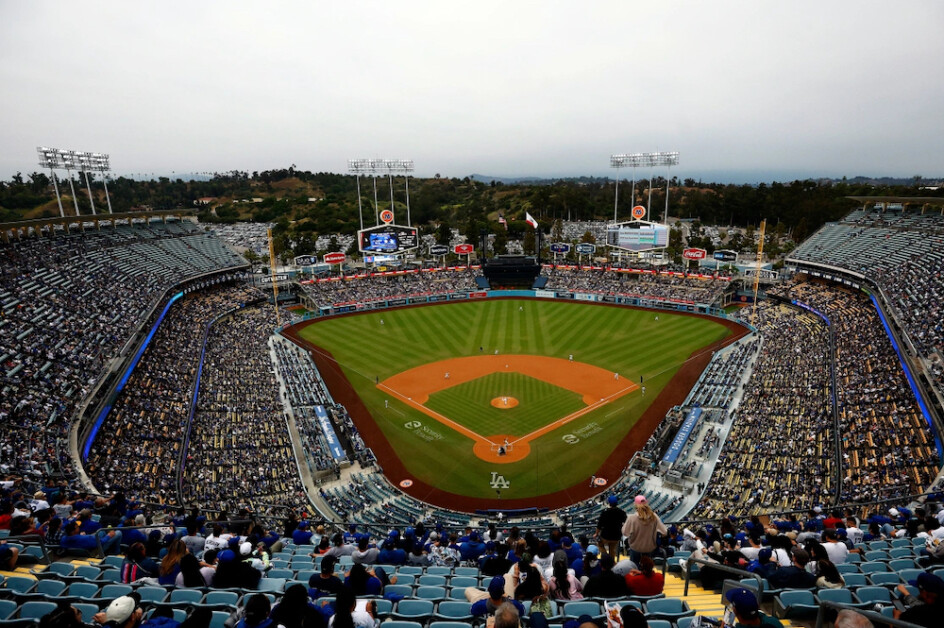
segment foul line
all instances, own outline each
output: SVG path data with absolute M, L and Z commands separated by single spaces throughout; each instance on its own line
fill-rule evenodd
M 379 384 L 377 387 L 388 392 L 392 395 L 408 405 L 424 413 L 456 431 L 465 435 L 473 440 L 488 443 L 490 446 L 496 444 L 486 438 L 437 412 L 403 395 L 397 391 L 383 384 Z
M 635 383 L 630 385 L 585 407 L 510 442 L 509 444 L 528 443 L 573 421 L 590 412 L 594 411 L 639 388 Z M 445 425 L 475 441 L 485 443 L 491 446 L 498 444 L 426 406 L 415 401 L 384 384 L 378 384 L 378 388 L 386 391 L 404 403 L 418 410 Z
M 631 385 L 586 407 L 542 427 L 512 442 L 512 444 L 522 441 L 526 443 L 567 424 L 586 414 L 604 406 L 617 399 L 639 388 L 636 384 Z

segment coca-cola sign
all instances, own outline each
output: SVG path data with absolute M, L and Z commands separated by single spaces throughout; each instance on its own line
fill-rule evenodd
M 701 260 L 707 258 L 707 252 L 705 249 L 695 248 L 685 248 L 682 253 L 683 258 L 691 260 Z

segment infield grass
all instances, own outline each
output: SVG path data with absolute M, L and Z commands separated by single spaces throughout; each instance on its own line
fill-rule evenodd
M 326 319 L 301 329 L 300 337 L 332 354 L 413 477 L 454 494 L 488 498 L 497 495 L 490 483 L 492 471 L 502 474 L 511 486 L 500 491 L 503 498 L 525 498 L 550 493 L 585 482 L 597 470 L 690 355 L 731 334 L 725 326 L 709 319 L 627 308 L 544 300 L 492 299 L 385 311 Z M 504 354 L 523 354 L 575 359 L 614 372 L 646 387 L 645 396 L 639 389 L 530 442 L 531 455 L 517 463 L 495 464 L 475 457 L 470 439 L 378 389 L 375 382 L 422 364 L 457 357 L 497 352 Z M 427 405 L 482 435 L 501 433 L 523 434 L 565 416 L 583 405 L 577 395 L 523 375 L 495 374 L 433 394 Z M 512 410 L 493 409 L 488 402 L 504 393 L 519 399 L 520 405 Z M 618 452 L 628 460 L 634 451 Z
M 433 394 L 425 405 L 430 408 L 485 436 L 499 434 L 525 435 L 547 424 L 549 417 L 562 417 L 585 407 L 580 395 L 534 378 L 518 373 L 495 373 Z M 502 396 L 514 397 L 518 402 L 517 406 L 510 408 L 492 407 L 491 401 Z

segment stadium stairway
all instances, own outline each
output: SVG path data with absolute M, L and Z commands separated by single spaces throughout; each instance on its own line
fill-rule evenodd
M 685 582 L 683 577 L 676 573 L 668 572 L 665 576 L 664 592 L 666 597 L 683 599 L 687 602 L 690 608 L 696 611 L 696 615 L 710 617 L 720 620 L 724 613 L 724 606 L 721 593 L 703 589 L 698 581 L 694 580 L 690 583 L 688 595 L 684 595 Z M 810 624 L 787 619 L 780 619 L 784 626 L 797 628 L 809 626 Z M 773 616 L 773 609 L 771 604 L 763 604 L 762 611 L 769 615 Z

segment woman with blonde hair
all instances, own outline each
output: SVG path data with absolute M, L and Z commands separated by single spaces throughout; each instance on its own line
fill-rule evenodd
M 642 556 L 651 554 L 658 548 L 657 534 L 667 534 L 667 529 L 652 509 L 643 495 L 637 495 L 634 500 L 636 511 L 628 516 L 621 533 L 626 537 L 629 544 L 631 561 L 637 564 Z

